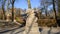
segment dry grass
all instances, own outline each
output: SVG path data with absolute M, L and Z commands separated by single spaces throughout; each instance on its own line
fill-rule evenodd
M 21 17 L 16 17 L 16 21 L 21 24 L 24 23 L 23 18 Z
M 54 19 L 39 19 L 38 21 L 38 25 L 41 26 L 54 26 L 56 24 L 56 20 Z

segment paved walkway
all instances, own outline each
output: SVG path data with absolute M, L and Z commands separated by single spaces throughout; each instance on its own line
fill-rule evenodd
M 51 28 L 43 27 L 41 31 L 40 30 L 40 34 L 60 34 L 60 28 Z M 0 33 L 1 34 L 23 34 L 23 33 L 25 29 L 23 26 L 22 28 L 18 28 L 14 30 L 9 31 L 2 33 Z
M 20 28 L 17 28 L 12 30 L 8 30 L 4 32 L 0 32 L 0 34 L 23 34 L 24 28 L 24 27 Z
M 50 27 L 52 28 L 44 27 L 43 26 L 41 33 L 42 34 L 60 34 L 60 27 L 56 28 Z

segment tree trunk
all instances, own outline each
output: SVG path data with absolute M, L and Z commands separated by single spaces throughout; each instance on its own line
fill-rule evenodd
M 56 1 L 52 0 L 53 2 L 53 9 L 55 14 L 56 24 L 57 22 L 57 18 L 55 6 L 55 2 Z
M 5 10 L 3 6 L 2 5 L 3 15 L 3 20 L 7 19 L 6 18 L 5 14 Z
M 12 0 L 12 22 L 14 22 L 14 17 L 15 19 L 14 14 L 14 6 L 15 0 Z
M 5 8 L 4 8 L 6 0 L 5 0 L 2 2 L 2 6 L 3 14 L 3 20 L 7 19 L 6 18 L 5 12 Z
M 60 0 L 58 0 L 58 17 L 57 21 L 59 28 L 60 26 Z
M 28 0 L 28 8 L 31 8 L 31 5 L 30 0 Z
M 45 5 L 45 12 L 47 18 L 47 7 Z
M 60 0 L 58 0 L 58 8 L 59 18 L 60 16 Z
M 12 23 L 14 20 L 14 0 L 12 0 Z

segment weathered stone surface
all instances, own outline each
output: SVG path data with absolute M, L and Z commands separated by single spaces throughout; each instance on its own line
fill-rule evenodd
M 26 24 L 24 34 L 40 34 L 39 31 L 38 24 L 36 23 L 38 19 L 37 18 L 35 15 L 34 10 L 30 9 L 29 8 L 26 12 L 28 16 L 26 22 Z

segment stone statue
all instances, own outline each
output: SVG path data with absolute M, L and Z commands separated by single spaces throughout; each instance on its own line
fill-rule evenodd
M 35 15 L 34 10 L 33 9 L 29 9 L 25 12 L 27 13 L 27 17 L 25 29 L 24 34 L 40 34 L 39 31 L 39 29 L 37 23 L 36 23 L 38 19 Z

